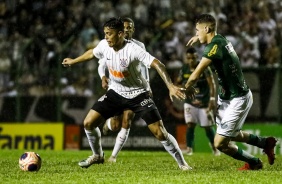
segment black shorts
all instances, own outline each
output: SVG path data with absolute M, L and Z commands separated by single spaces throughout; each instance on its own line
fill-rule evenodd
M 162 119 L 157 108 L 154 102 L 150 96 L 148 92 L 143 93 L 132 99 L 128 99 L 123 97 L 112 90 L 108 90 L 105 95 L 98 99 L 98 101 L 93 105 L 92 109 L 96 111 L 101 114 L 101 116 L 105 119 L 107 119 L 116 115 L 122 114 L 124 110 L 130 109 L 131 110 L 135 113 L 135 116 L 142 118 L 147 124 L 148 125 L 158 121 Z

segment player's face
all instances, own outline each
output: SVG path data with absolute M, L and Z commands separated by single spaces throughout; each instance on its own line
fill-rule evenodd
M 196 26 L 196 37 L 197 35 L 201 44 L 202 42 L 202 44 L 207 42 L 206 36 L 207 34 L 206 30 L 206 26 L 205 24 L 201 24 L 197 23 Z
M 196 53 L 192 54 L 193 53 L 187 53 L 186 56 L 186 60 L 187 64 L 194 66 L 197 62 L 197 54 Z
M 106 39 L 108 43 L 108 44 L 110 47 L 114 47 L 118 45 L 120 42 L 122 38 L 123 41 L 123 32 L 112 29 L 111 29 L 108 27 L 104 27 L 105 40 Z
M 133 35 L 135 29 L 134 28 L 133 23 L 129 22 L 124 22 L 124 34 L 126 39 L 132 39 L 132 35 Z

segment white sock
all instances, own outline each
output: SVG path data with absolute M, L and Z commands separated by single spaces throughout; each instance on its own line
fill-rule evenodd
M 106 120 L 107 127 L 112 131 L 111 124 L 111 118 L 110 118 Z
M 122 148 L 126 142 L 128 138 L 130 130 L 130 127 L 129 129 L 121 128 L 121 129 L 118 134 L 116 138 L 116 140 L 114 148 L 112 154 L 113 157 L 117 157 L 117 156 L 119 152 Z
M 92 131 L 84 129 L 89 142 L 90 147 L 93 153 L 93 155 L 98 155 L 102 156 L 103 153 L 101 143 L 101 133 L 99 128 L 97 127 Z
M 176 161 L 177 161 L 178 165 L 187 165 L 186 161 L 185 161 L 182 153 L 176 140 L 172 135 L 168 134 L 168 136 L 167 140 L 163 141 L 160 141 L 163 145 L 167 152 L 169 152 Z

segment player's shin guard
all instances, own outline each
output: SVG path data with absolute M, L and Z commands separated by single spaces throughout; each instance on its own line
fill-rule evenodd
M 97 127 L 92 131 L 84 129 L 89 142 L 89 144 L 93 153 L 93 155 L 102 155 L 103 153 L 101 143 L 101 133 L 99 128 Z
M 112 154 L 113 157 L 117 157 L 117 156 L 119 152 L 122 148 L 126 142 L 128 138 L 130 130 L 130 129 L 121 128 L 121 129 L 116 138 L 116 140 L 114 148 Z
M 163 145 L 167 152 L 169 152 L 176 161 L 177 161 L 178 165 L 187 165 L 186 161 L 185 161 L 182 153 L 176 140 L 172 135 L 168 134 L 167 140 L 163 141 L 160 141 Z

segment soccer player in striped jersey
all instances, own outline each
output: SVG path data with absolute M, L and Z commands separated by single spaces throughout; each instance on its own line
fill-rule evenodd
M 267 154 L 269 164 L 273 165 L 275 158 L 274 150 L 277 140 L 273 137 L 261 137 L 241 130 L 245 120 L 252 105 L 253 101 L 252 93 L 245 81 L 237 54 L 232 45 L 226 38 L 221 35 L 216 33 L 216 21 L 214 17 L 209 14 L 201 14 L 196 21 L 196 35 L 189 40 L 187 44 L 188 46 L 198 41 L 203 44 L 207 44 L 200 62 L 189 78 L 185 86 L 187 89 L 187 94 L 190 96 L 195 94 L 193 87 L 204 71 L 210 64 L 213 64 L 218 77 L 218 84 L 219 84 L 216 119 L 217 129 L 214 142 L 216 148 L 227 155 L 239 160 L 246 162 L 244 166 L 238 170 L 257 170 L 262 169 L 263 165 L 260 159 L 243 150 L 230 141 L 243 142 L 261 148 Z
M 128 138 L 132 121 L 136 118 L 133 112 L 134 111 L 127 109 L 129 110 L 126 110 L 120 115 L 107 119 L 103 127 L 103 134 L 106 135 L 108 134 L 108 131 L 115 131 L 120 130 L 116 138 L 116 141 L 111 155 L 108 160 L 110 162 L 116 162 L 116 159 L 119 152 L 122 148 L 126 142 Z M 123 18 L 124 28 L 125 39 L 130 40 L 141 47 L 142 49 L 146 50 L 145 45 L 141 42 L 137 40 L 132 37 L 135 29 L 133 20 L 129 18 Z M 105 71 L 106 69 L 106 60 L 102 58 L 99 62 L 98 72 L 100 77 L 102 80 L 102 86 L 104 89 L 108 89 L 108 84 L 109 80 L 107 76 Z M 149 73 L 148 69 L 144 64 L 140 63 L 142 76 L 149 82 Z M 148 90 L 151 91 L 150 87 L 148 84 Z M 140 117 L 139 120 L 143 121 Z
M 87 51 L 83 54 L 74 59 L 69 58 L 65 58 L 62 63 L 66 67 L 74 64 L 90 60 L 95 57 L 99 59 L 105 58 L 107 67 L 109 71 L 109 77 L 110 81 L 108 91 L 95 103 L 86 116 L 83 123 L 86 134 L 93 154 L 86 159 L 79 162 L 79 166 L 86 168 L 94 164 L 104 163 L 104 154 L 101 143 L 101 133 L 98 126 L 107 119 L 123 112 L 124 110 L 129 109 L 146 122 L 150 131 L 158 139 L 165 149 L 177 162 L 179 169 L 184 170 L 188 170 L 192 169 L 186 162 L 175 138 L 167 132 L 163 124 L 162 119 L 154 102 L 149 94 L 148 87 L 149 84 L 141 74 L 140 63 L 143 63 L 146 67 L 155 69 L 163 80 L 169 91 L 170 98 L 185 99 L 186 96 L 181 89 L 173 84 L 165 67 L 161 62 L 133 42 L 124 38 L 124 24 L 120 18 L 112 18 L 104 24 L 105 39 L 101 40 L 95 48 Z

